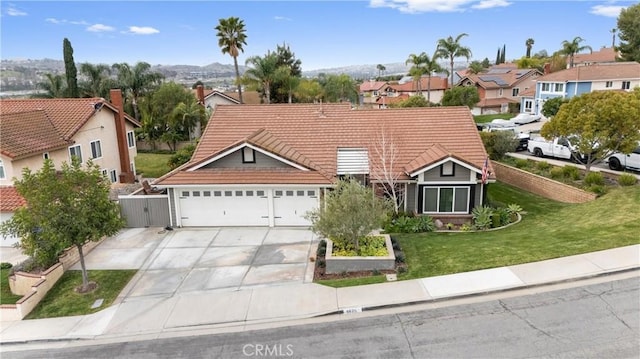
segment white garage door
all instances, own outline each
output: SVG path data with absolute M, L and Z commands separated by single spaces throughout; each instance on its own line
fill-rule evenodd
M 179 191 L 180 197 L 180 205 L 182 226 L 269 226 L 268 192 L 263 189 L 188 189 Z
M 305 212 L 318 207 L 318 189 L 308 188 L 310 189 L 298 188 L 273 189 L 274 219 L 275 226 L 303 226 L 310 225 L 310 222 L 304 218 Z

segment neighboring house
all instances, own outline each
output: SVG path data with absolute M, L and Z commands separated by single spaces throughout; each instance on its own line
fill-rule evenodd
M 388 172 L 398 178 L 399 189 L 404 193 L 403 210 L 440 218 L 445 222 L 459 223 L 470 220 L 472 208 L 483 203 L 486 190 L 482 180 L 483 165 L 488 162 L 489 181 L 494 181 L 490 162 L 470 112 L 467 107 L 442 107 L 377 110 L 351 110 L 350 104 L 274 104 L 270 105 L 217 106 L 190 161 L 182 166 L 153 182 L 153 186 L 168 189 L 171 225 L 181 227 L 214 226 L 309 226 L 309 221 L 303 217 L 307 211 L 321 206 L 325 193 L 332 188 L 340 177 L 353 176 L 367 184 L 380 185 L 382 161 L 376 154 L 375 146 L 380 145 L 383 132 L 397 149 L 395 158 L 384 161 L 392 169 Z
M 202 85 L 198 85 L 198 87 L 194 90 L 196 98 L 200 104 L 204 105 L 206 109 L 210 110 L 214 109 L 216 105 L 223 104 L 240 104 L 239 100 L 226 94 L 223 92 L 215 90 L 205 90 Z
M 448 80 L 446 77 L 434 76 L 430 79 L 426 76 L 421 77 L 420 82 L 420 87 L 423 97 L 427 98 L 428 91 L 430 93 L 430 102 L 435 103 L 440 103 L 444 94 L 448 87 Z M 391 84 L 389 85 L 398 96 L 403 95 L 413 96 L 418 94 L 418 82 L 411 79 L 408 81 L 403 83 Z
M 604 90 L 630 91 L 634 88 L 640 86 L 640 63 L 634 62 L 614 62 L 612 63 L 601 63 L 588 66 L 580 66 L 555 72 L 539 77 L 536 82 L 535 94 L 521 97 L 521 107 L 526 108 L 532 108 L 534 114 L 541 114 L 542 107 L 547 99 L 559 97 L 568 99 L 588 92 Z
M 520 92 L 524 92 L 535 87 L 535 80 L 543 74 L 538 69 L 520 69 L 512 67 L 507 64 L 503 64 L 490 68 L 487 72 L 478 74 L 468 74 L 459 81 L 458 86 L 475 86 L 478 90 L 480 100 L 471 111 L 475 115 L 505 113 L 509 112 L 509 104 L 516 105 L 520 103 Z
M 418 82 L 413 80 L 411 77 L 406 77 L 403 82 L 387 82 L 373 81 L 365 82 L 360 85 L 360 105 L 364 108 L 387 108 L 389 104 L 397 103 L 419 93 L 418 88 Z M 430 82 L 428 76 L 423 76 L 420 81 L 422 95 L 426 100 L 428 92 L 431 92 L 430 101 L 433 103 L 440 103 L 445 92 L 448 87 L 447 79 L 439 76 L 433 75 Z
M 261 104 L 265 102 L 258 91 L 243 91 L 242 94 L 243 100 L 243 104 Z M 232 91 L 227 91 L 223 93 L 223 94 L 235 100 L 239 103 L 239 97 L 238 92 Z
M 132 183 L 135 178 L 135 168 L 134 159 L 137 153 L 134 129 L 141 125 L 122 110 L 122 96 L 120 90 L 112 90 L 111 94 L 112 104 L 101 98 L 20 99 L 0 99 L 0 134 L 0 185 L 11 185 L 14 177 L 20 179 L 23 168 L 28 168 L 35 172 L 42 168 L 43 160 L 49 158 L 58 166 L 64 161 L 70 162 L 72 156 L 78 156 L 84 164 L 89 158 L 102 169 L 111 182 Z
M 371 81 L 366 81 L 359 85 L 359 90 L 360 106 L 367 108 L 373 108 L 378 107 L 377 102 L 382 92 L 383 87 L 388 86 L 388 82 L 383 81 L 379 81 L 369 80 Z
M 589 53 L 582 53 L 574 55 L 574 67 L 579 66 L 589 66 L 598 63 L 611 63 L 616 62 L 620 55 L 612 48 L 603 47 L 600 50 Z M 570 65 L 570 59 L 567 55 L 567 69 Z
M 10 219 L 15 211 L 26 204 L 23 198 L 17 192 L 14 186 L 0 186 L 0 223 Z M 0 235 L 0 247 L 9 247 L 14 245 L 19 242 L 19 238 L 11 236 L 5 237 Z

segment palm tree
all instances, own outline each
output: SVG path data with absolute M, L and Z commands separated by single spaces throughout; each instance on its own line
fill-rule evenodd
M 113 69 L 117 70 L 117 80 L 119 87 L 121 87 L 126 95 L 131 98 L 131 104 L 133 108 L 135 118 L 139 121 L 140 115 L 138 107 L 138 99 L 154 86 L 160 83 L 160 81 L 165 77 L 160 73 L 150 71 L 151 65 L 145 62 L 139 62 L 132 68 L 128 63 L 117 63 L 112 65 Z
M 574 56 L 575 54 L 587 49 L 591 52 L 593 51 L 591 47 L 587 45 L 582 46 L 579 44 L 586 40 L 578 36 L 571 41 L 564 40 L 562 43 L 562 49 L 559 51 L 563 54 L 569 56 L 570 62 L 570 68 L 574 67 Z
M 485 68 L 481 62 L 477 61 L 472 61 L 470 65 L 469 64 L 468 72 L 472 74 L 478 74 L 484 71 L 486 69 Z
M 427 99 L 429 106 L 431 105 L 430 98 L 430 92 L 431 88 L 430 84 L 432 75 L 434 73 L 448 73 L 448 71 L 442 68 L 438 62 L 435 55 L 430 58 L 426 54 L 423 60 L 423 67 L 426 73 L 428 78 L 427 87 Z
M 246 82 L 258 85 L 264 95 L 267 104 L 270 104 L 271 98 L 270 87 L 274 80 L 276 80 L 281 73 L 278 71 L 278 59 L 275 53 L 268 53 L 265 57 L 255 56 L 249 57 L 246 61 L 246 65 L 251 64 L 253 67 L 246 69 L 244 76 Z
M 382 75 L 386 69 L 386 67 L 384 65 L 380 64 L 379 63 L 376 67 L 379 72 L 378 77 L 381 78 L 382 76 Z
M 178 126 L 187 130 L 188 134 L 189 140 L 193 140 L 200 133 L 199 128 L 204 127 L 204 114 L 203 107 L 195 99 L 186 102 L 181 102 L 176 106 L 172 112 L 172 117 Z
M 240 52 L 244 52 L 243 45 L 246 45 L 246 37 L 243 19 L 242 20 L 236 17 L 230 17 L 226 19 L 219 19 L 219 25 L 214 28 L 217 30 L 218 44 L 223 54 L 228 54 L 233 57 L 236 76 L 237 87 L 238 91 L 240 104 L 244 103 L 243 102 L 240 78 L 240 74 L 238 66 L 237 58 Z
M 81 94 L 82 97 L 97 97 L 108 98 L 110 88 L 112 84 L 112 80 L 110 78 L 111 70 L 108 65 L 102 64 L 95 65 L 88 63 L 82 63 L 80 69 L 80 71 L 87 79 L 80 84 Z
M 534 39 L 532 38 L 528 38 L 525 43 L 526 47 L 526 57 L 529 58 L 530 58 L 532 46 L 534 45 Z
M 44 94 L 39 94 L 33 97 L 42 98 L 61 98 L 65 97 L 66 90 L 66 86 L 65 79 L 62 75 L 54 75 L 50 73 L 45 74 L 47 81 L 42 82 L 38 83 L 38 87 L 46 91 Z
M 445 39 L 439 39 L 435 55 L 433 55 L 437 58 L 448 59 L 450 60 L 450 77 L 451 86 L 453 86 L 454 66 L 454 59 L 457 57 L 464 57 L 468 60 L 472 55 L 471 48 L 460 45 L 460 41 L 462 37 L 469 36 L 465 33 L 461 33 L 454 39 L 451 35 Z
M 409 69 L 409 74 L 413 77 L 413 81 L 417 83 L 417 90 L 418 94 L 422 95 L 421 81 L 421 77 L 427 72 L 425 68 L 425 64 L 429 59 L 428 55 L 424 51 L 418 55 L 414 54 L 410 54 L 409 57 L 405 62 L 406 65 L 410 63 L 414 65 Z
M 296 89 L 300 83 L 301 78 L 292 74 L 291 68 L 285 65 L 282 65 L 277 68 L 275 76 L 279 81 L 279 85 L 282 87 L 277 88 L 277 92 L 287 95 L 288 103 L 293 103 L 293 96 Z

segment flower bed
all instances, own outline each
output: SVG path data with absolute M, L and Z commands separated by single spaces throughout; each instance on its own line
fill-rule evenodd
M 385 254 L 381 256 L 379 255 L 357 256 L 343 254 L 352 254 L 347 250 L 340 250 L 334 254 L 334 242 L 330 240 L 327 241 L 327 246 L 325 256 L 326 273 L 330 274 L 347 272 L 394 270 L 395 268 L 395 256 L 392 245 L 391 240 L 389 235 L 384 234 L 379 236 L 384 238 L 384 249 L 386 253 L 380 253 L 379 248 L 374 248 L 364 251 L 375 254 Z

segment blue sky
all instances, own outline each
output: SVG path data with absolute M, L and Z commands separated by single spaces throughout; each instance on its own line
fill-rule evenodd
M 214 28 L 220 18 L 235 16 L 244 20 L 248 37 L 244 52 L 238 59 L 242 65 L 248 56 L 261 55 L 286 42 L 306 70 L 353 65 L 404 62 L 411 53 L 433 53 L 439 38 L 468 33 L 461 43 L 471 48 L 474 59 L 481 60 L 486 57 L 493 62 L 498 48 L 506 45 L 507 60 L 524 56 L 526 38 L 535 39 L 533 52 L 544 49 L 551 53 L 560 48 L 561 41 L 580 36 L 595 50 L 603 46 L 611 46 L 613 29 L 620 9 L 639 2 L 626 1 L 424 0 L 318 1 L 82 1 L 0 1 L 0 55 L 2 59 L 27 58 L 33 59 L 46 58 L 62 59 L 62 43 L 65 36 L 71 41 L 76 62 L 106 63 L 143 61 L 153 64 L 180 64 L 203 65 L 215 62 L 230 64 L 233 60 L 219 51 Z

